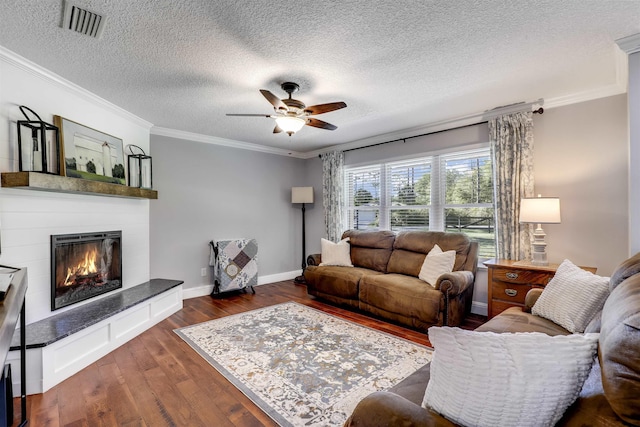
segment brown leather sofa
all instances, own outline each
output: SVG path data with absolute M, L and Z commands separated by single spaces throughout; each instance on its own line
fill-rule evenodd
M 577 400 L 567 410 L 557 426 L 640 426 L 640 273 L 640 253 L 619 265 L 610 280 L 610 294 L 600 314 L 595 316 L 585 332 L 600 332 L 598 350 L 599 374 L 587 380 Z M 345 425 L 349 427 L 366 426 L 451 426 L 455 425 L 443 417 L 420 406 L 429 380 L 429 363 L 390 390 L 371 394 L 359 403 Z M 481 331 L 504 332 L 544 332 L 550 335 L 569 334 L 567 330 L 550 321 L 527 312 L 542 291 L 534 289 L 528 294 L 525 308 L 509 308 L 476 330 Z
M 333 303 L 355 308 L 403 325 L 422 330 L 434 325 L 459 325 L 470 310 L 478 258 L 478 247 L 476 242 L 471 242 L 464 234 L 424 231 L 411 231 L 405 232 L 348 230 L 343 234 L 342 239 L 349 238 L 351 259 L 354 267 L 334 266 L 320 266 L 321 258 L 319 254 L 309 256 L 307 268 L 304 273 L 308 294 Z M 443 251 L 456 250 L 456 256 L 453 272 L 441 275 L 433 287 L 418 278 L 425 257 L 437 243 Z

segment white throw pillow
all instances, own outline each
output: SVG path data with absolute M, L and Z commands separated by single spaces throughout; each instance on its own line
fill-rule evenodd
M 561 418 L 564 412 L 577 398 L 589 373 L 596 354 L 599 334 L 579 334 L 552 336 L 541 333 L 502 333 L 466 331 L 458 328 L 442 327 L 431 327 L 428 332 L 429 338 L 435 349 L 430 369 L 430 378 L 422 405 L 461 425 L 494 427 L 503 426 L 552 426 Z
M 440 247 L 436 244 L 426 256 L 418 276 L 422 280 L 435 287 L 438 278 L 443 274 L 452 272 L 454 266 L 456 254 L 454 250 L 443 252 Z
M 532 308 L 532 314 L 548 319 L 574 333 L 582 333 L 595 314 L 601 310 L 609 293 L 609 278 L 598 276 L 575 265 L 568 260 L 564 260 L 558 268 L 554 276 L 549 282 Z
M 332 242 L 323 238 L 321 240 L 321 261 L 320 266 L 340 266 L 353 267 L 350 256 L 350 244 L 348 243 L 350 239 L 348 237 L 335 244 Z

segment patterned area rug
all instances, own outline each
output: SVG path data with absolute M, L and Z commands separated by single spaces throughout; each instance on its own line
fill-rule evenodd
M 342 425 L 359 401 L 370 393 L 391 387 L 431 360 L 431 349 L 385 333 L 373 330 L 294 302 L 289 302 L 174 330 L 179 336 L 281 426 L 327 426 Z

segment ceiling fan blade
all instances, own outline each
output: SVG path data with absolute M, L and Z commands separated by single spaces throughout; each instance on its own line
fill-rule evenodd
M 274 134 L 276 133 L 280 133 L 284 131 L 276 124 L 276 126 L 274 128 L 273 132 Z
M 282 102 L 282 100 L 268 90 L 261 89 L 260 91 L 265 98 L 273 105 L 276 110 L 282 109 L 283 110 L 288 111 L 288 108 L 285 103 Z
M 329 103 L 316 105 L 308 107 L 304 110 L 306 114 L 307 113 L 313 115 L 321 114 L 337 110 L 346 107 L 346 103 L 342 102 L 332 102 L 334 103 Z
M 306 124 L 306 125 L 323 129 L 328 130 L 334 130 L 338 127 L 334 125 L 314 118 L 308 118 Z
M 233 116 L 252 117 L 265 117 L 270 118 L 271 116 L 272 115 L 258 114 L 226 114 L 226 116 Z

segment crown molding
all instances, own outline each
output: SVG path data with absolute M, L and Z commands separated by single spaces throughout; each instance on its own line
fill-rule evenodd
M 81 97 L 92 103 L 108 110 L 127 120 L 131 121 L 147 130 L 151 129 L 153 124 L 96 95 L 89 91 L 38 65 L 31 61 L 1 46 L 0 47 L 0 61 L 5 62 L 57 86 L 73 95 Z
M 598 88 L 591 90 L 563 96 L 552 98 L 545 100 L 546 108 L 550 109 L 593 100 L 626 93 L 626 84 L 624 85 L 618 83 Z
M 491 110 L 481 112 L 439 121 L 415 127 L 362 139 L 343 144 L 337 145 L 306 153 L 304 158 L 309 158 L 316 157 L 324 153 L 339 150 L 341 151 L 360 148 L 375 144 L 388 142 L 430 133 L 476 124 L 487 120 L 498 115 L 507 114 L 520 111 L 531 110 L 536 106 L 540 106 L 546 103 L 542 98 L 536 101 L 519 103 L 496 108 Z
M 178 130 L 163 127 L 153 126 L 150 131 L 152 135 L 162 136 L 191 141 L 211 144 L 233 148 L 242 149 L 278 155 L 297 158 L 305 158 L 306 153 L 270 147 L 252 143 L 217 137 L 201 134 Z
M 632 35 L 616 40 L 615 42 L 620 48 L 623 51 L 628 54 L 636 53 L 640 51 L 640 33 Z

